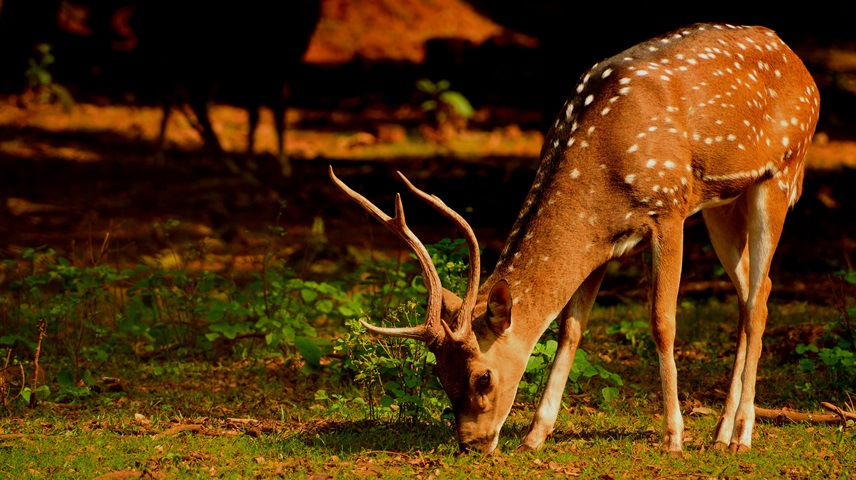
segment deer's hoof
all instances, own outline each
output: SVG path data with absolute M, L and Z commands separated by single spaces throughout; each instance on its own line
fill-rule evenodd
M 535 451 L 538 447 L 533 447 L 525 443 L 521 443 L 517 448 L 516 451 L 522 453 L 531 452 Z
M 751 450 L 751 446 L 741 444 L 734 442 L 730 444 L 729 448 L 730 452 L 735 453 L 742 453 L 747 452 Z

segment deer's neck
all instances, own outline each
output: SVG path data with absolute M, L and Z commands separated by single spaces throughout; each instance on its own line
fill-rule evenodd
M 534 345 L 543 332 L 559 314 L 574 293 L 591 272 L 614 256 L 614 246 L 617 240 L 631 236 L 626 223 L 617 221 L 614 205 L 607 206 L 602 194 L 609 190 L 609 179 L 604 175 L 597 175 L 599 168 L 592 159 L 576 161 L 562 157 L 561 150 L 546 154 L 494 271 L 482 287 L 482 296 L 486 295 L 497 281 L 505 279 L 510 286 L 513 300 L 512 315 L 513 334 L 524 342 Z M 582 166 L 581 162 L 595 163 Z

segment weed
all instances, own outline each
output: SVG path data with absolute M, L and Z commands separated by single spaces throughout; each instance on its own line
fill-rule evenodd
M 800 359 L 798 365 L 799 370 L 810 375 L 814 384 L 807 382 L 800 388 L 807 393 L 821 386 L 819 383 L 825 378 L 831 388 L 852 393 L 856 380 L 856 345 L 854 341 L 855 329 L 850 317 L 856 316 L 856 308 L 848 308 L 849 291 L 856 285 L 856 271 L 851 271 L 841 272 L 833 279 L 832 284 L 836 294 L 836 307 L 839 313 L 835 321 L 831 322 L 824 336 L 816 343 L 800 344 L 796 346 L 795 352 Z
M 54 81 L 53 76 L 50 72 L 50 67 L 55 62 L 55 58 L 51 52 L 51 46 L 45 43 L 41 43 L 34 46 L 34 56 L 28 60 L 28 67 L 25 73 L 29 89 L 34 95 L 37 101 L 43 103 L 49 103 L 58 101 L 66 111 L 70 110 L 74 103 L 74 101 L 69 91 L 62 85 Z
M 448 137 L 465 130 L 467 122 L 474 114 L 474 110 L 468 99 L 461 93 L 450 89 L 450 82 L 446 80 L 441 80 L 436 83 L 428 79 L 423 78 L 416 82 L 416 89 L 428 98 L 421 102 L 421 109 L 432 117 L 432 122 L 441 135 Z

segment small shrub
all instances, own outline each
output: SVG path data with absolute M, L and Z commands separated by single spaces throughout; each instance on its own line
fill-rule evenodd
M 468 99 L 460 92 L 451 90 L 450 82 L 446 80 L 441 80 L 436 83 L 428 79 L 420 79 L 416 84 L 417 89 L 425 99 L 421 103 L 421 109 L 431 116 L 435 128 L 444 136 L 450 136 L 465 130 L 469 119 L 473 118 L 474 110 Z
M 799 359 L 798 369 L 810 375 L 815 385 L 809 383 L 803 386 L 803 390 L 809 391 L 815 388 L 816 384 L 824 379 L 835 389 L 852 393 L 856 382 L 856 343 L 853 338 L 856 334 L 852 320 L 856 313 L 856 308 L 848 307 L 848 301 L 854 297 L 854 285 L 856 285 L 856 271 L 839 272 L 833 282 L 839 314 L 835 321 L 831 322 L 826 333 L 823 338 L 819 339 L 823 344 L 832 346 L 819 346 L 814 343 L 797 345 L 795 351 Z

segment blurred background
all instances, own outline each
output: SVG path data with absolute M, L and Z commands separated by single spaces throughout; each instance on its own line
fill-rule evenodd
M 781 2 L 767 6 L 682 4 L 679 8 L 647 2 L 619 8 L 604 2 L 451 0 L 318 0 L 218 2 L 146 0 L 1 0 L 0 15 L 0 256 L 9 257 L 23 248 L 47 245 L 79 261 L 129 263 L 176 246 L 205 242 L 205 251 L 191 267 L 216 271 L 252 270 L 261 249 L 275 236 L 282 260 L 294 262 L 308 276 L 331 277 L 361 261 L 367 251 L 406 256 L 397 240 L 346 199 L 329 183 L 326 168 L 332 164 L 342 179 L 390 212 L 393 194 L 402 189 L 393 174 L 398 170 L 463 214 L 474 227 L 483 246 L 485 270 L 491 270 L 533 178 L 544 133 L 582 73 L 595 62 L 660 33 L 697 21 L 760 24 L 774 29 L 802 57 L 822 91 L 821 119 L 809 159 L 803 198 L 791 214 L 773 267 L 775 294 L 795 298 L 824 298 L 824 280 L 832 272 L 853 266 L 856 165 L 856 35 L 852 27 L 856 6 L 816 1 L 808 8 L 783 8 Z M 687 221 L 685 278 L 704 292 L 730 291 L 698 216 Z M 404 198 L 410 224 L 426 243 L 459 236 L 447 222 L 414 199 Z M 626 259 L 617 265 L 604 286 L 605 296 L 638 294 L 640 259 Z M 155 226 L 179 219 L 168 238 Z

